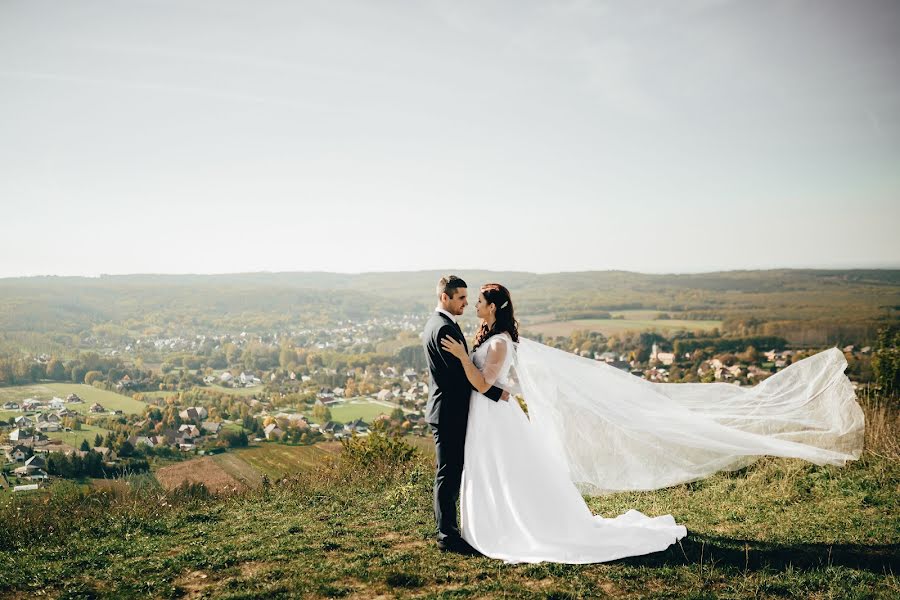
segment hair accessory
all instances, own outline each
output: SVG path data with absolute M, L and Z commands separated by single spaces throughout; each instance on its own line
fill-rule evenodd
M 509 301 L 507 300 L 501 305 L 500 309 L 506 308 L 506 307 L 509 303 Z

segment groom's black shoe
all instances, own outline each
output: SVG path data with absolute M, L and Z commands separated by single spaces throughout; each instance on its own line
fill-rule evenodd
M 439 549 L 444 552 L 449 552 L 471 556 L 481 556 L 481 554 L 467 542 L 461 538 L 446 538 L 443 540 L 439 540 L 437 543 Z

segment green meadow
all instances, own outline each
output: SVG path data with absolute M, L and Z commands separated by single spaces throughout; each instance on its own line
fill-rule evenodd
M 348 423 L 357 419 L 362 419 L 370 424 L 378 415 L 389 415 L 393 408 L 378 402 L 365 399 L 350 399 L 342 403 L 330 407 L 332 418 L 335 422 Z
M 54 397 L 66 398 L 69 394 L 74 393 L 82 399 L 84 403 L 65 404 L 70 410 L 84 414 L 89 414 L 90 405 L 97 402 L 104 407 L 107 411 L 120 410 L 127 414 L 142 414 L 146 408 L 146 403 L 135 400 L 133 398 L 83 384 L 67 383 L 42 383 L 38 384 L 4 387 L 0 388 L 0 404 L 10 401 L 20 401 L 30 398 L 47 401 Z M 0 415 L 7 414 L 17 416 L 23 414 L 19 412 L 3 411 Z
M 535 320 L 530 323 L 526 322 L 522 328 L 525 334 L 541 334 L 547 336 L 568 336 L 579 330 L 595 331 L 607 336 L 628 331 L 670 333 L 677 331 L 709 331 L 722 327 L 722 320 L 656 319 L 661 311 L 631 310 L 633 311 L 619 311 L 610 313 L 613 318 L 609 319 Z

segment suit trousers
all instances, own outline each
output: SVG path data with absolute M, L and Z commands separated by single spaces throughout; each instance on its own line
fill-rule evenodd
M 436 472 L 434 486 L 434 509 L 439 541 L 458 539 L 461 535 L 457 522 L 456 502 L 459 498 L 464 461 L 466 427 L 465 422 L 463 424 L 443 425 L 431 424 L 436 453 Z

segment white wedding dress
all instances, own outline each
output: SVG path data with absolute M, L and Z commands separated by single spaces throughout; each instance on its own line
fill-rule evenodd
M 484 555 L 511 563 L 528 562 L 593 563 L 661 551 L 687 534 L 670 514 L 651 518 L 633 509 L 612 519 L 593 515 L 580 494 L 655 489 L 704 477 L 719 470 L 741 468 L 762 455 L 798 457 L 820 464 L 840 464 L 858 457 L 862 446 L 863 416 L 844 372 L 846 363 L 841 352 L 833 348 L 790 366 L 751 389 L 728 384 L 655 384 L 596 361 L 572 355 L 524 338 L 516 345 L 507 334 L 495 335 L 473 353 L 473 361 L 489 383 L 523 394 L 530 415 L 526 415 L 515 400 L 494 402 L 475 391 L 471 394 L 461 494 L 461 526 L 463 538 Z

